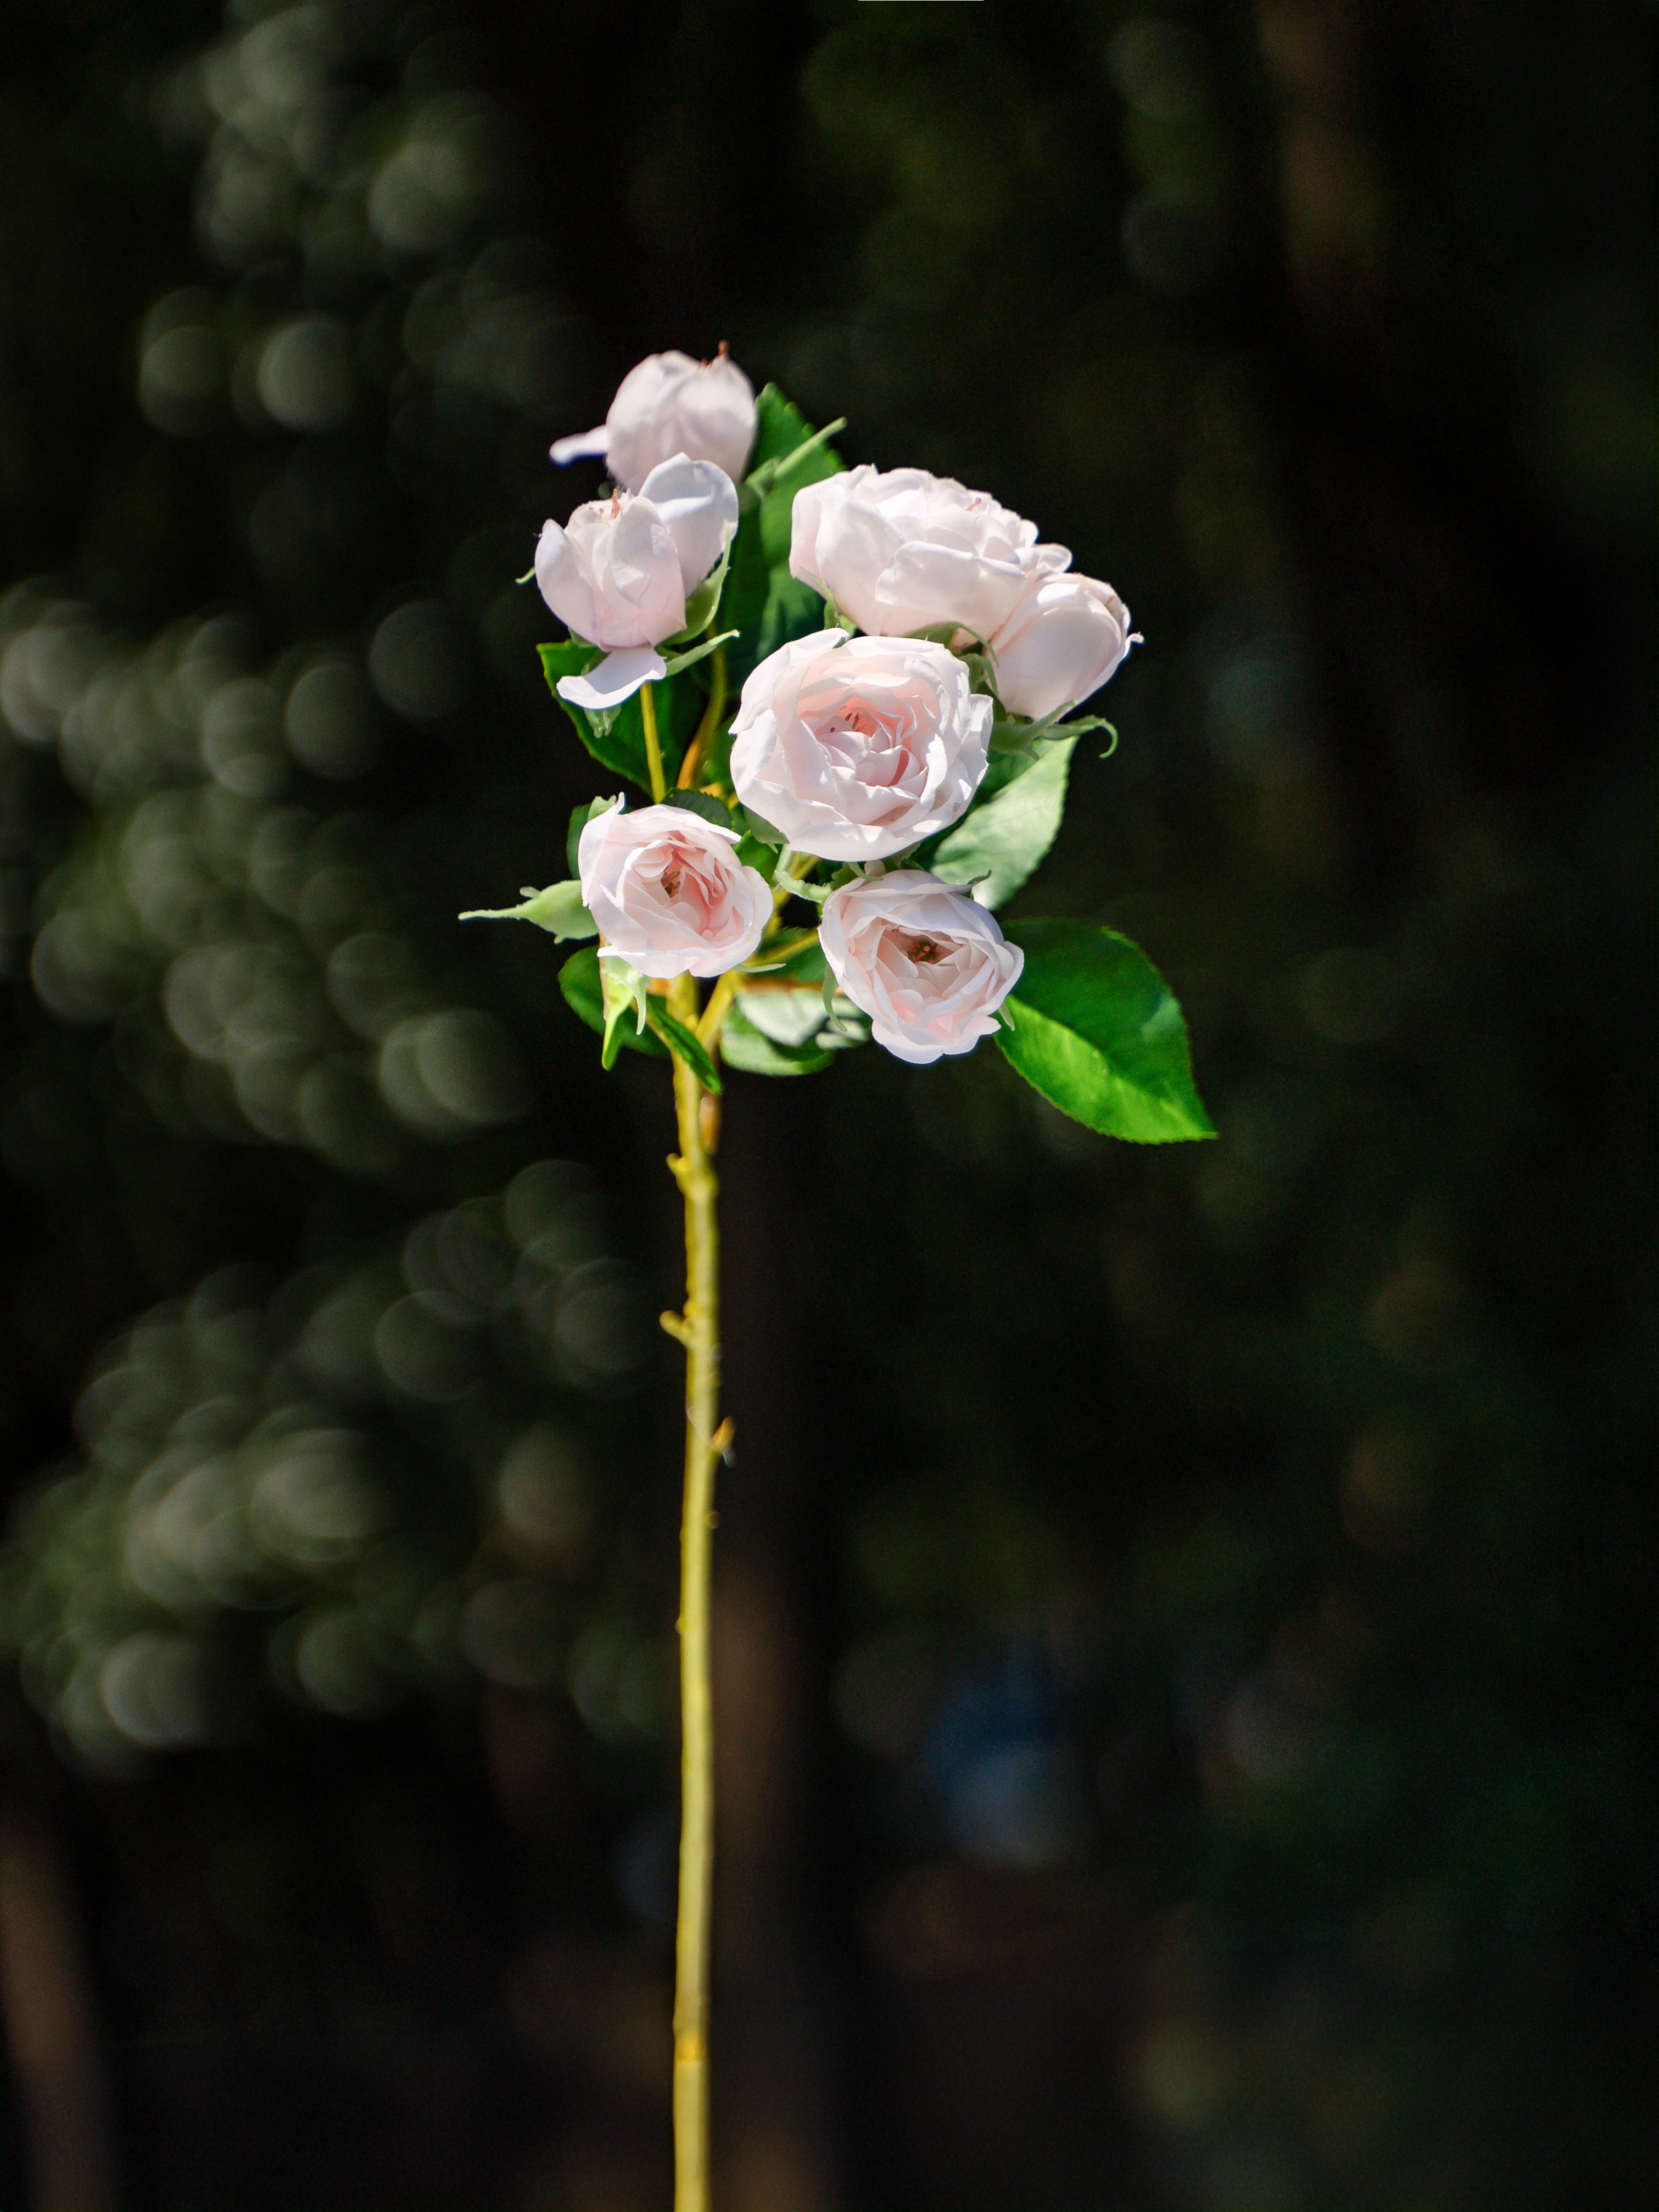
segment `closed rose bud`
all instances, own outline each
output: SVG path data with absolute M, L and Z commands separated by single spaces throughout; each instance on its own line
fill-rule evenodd
M 845 996 L 871 1018 L 873 1040 L 905 1061 L 927 1065 L 944 1054 L 962 1054 L 997 1029 L 996 1012 L 1022 974 L 1024 953 L 1006 941 L 994 916 L 969 895 L 922 870 L 903 870 L 848 884 L 833 894 L 823 906 L 820 940 L 826 960 Z
M 740 863 L 734 854 L 738 836 L 684 808 L 656 804 L 629 813 L 615 808 L 588 821 L 578 842 L 578 866 L 582 900 L 604 938 L 635 970 L 654 979 L 716 975 L 751 957 L 773 913 L 773 894 L 760 872 Z
M 738 526 L 738 500 L 731 478 L 713 464 L 678 454 L 652 470 L 637 495 L 624 493 L 578 506 L 565 526 L 546 522 L 536 551 L 535 574 L 543 599 L 575 635 L 603 647 L 611 658 L 582 676 L 561 678 L 559 694 L 584 707 L 612 707 L 666 671 L 655 646 L 685 626 L 687 598 L 712 570 Z
M 989 639 L 1000 697 L 1008 711 L 1037 720 L 1087 698 L 1111 676 L 1139 635 L 1131 632 L 1129 611 L 1111 586 L 1067 572 L 1036 577 L 1012 615 Z
M 613 481 L 625 490 L 639 491 L 655 466 L 677 454 L 712 463 L 734 482 L 742 480 L 757 433 L 757 412 L 751 383 L 723 349 L 714 360 L 700 363 L 679 350 L 652 355 L 629 373 L 615 394 L 605 424 L 588 433 L 562 439 L 551 447 L 551 459 L 560 465 L 587 454 L 605 458 Z
M 745 681 L 732 730 L 731 774 L 738 799 L 777 828 L 800 851 L 840 861 L 862 861 L 890 856 L 955 822 L 966 810 L 986 769 L 994 706 L 989 697 L 973 693 L 964 664 L 941 646 L 908 638 L 848 637 L 834 629 L 787 644 L 760 664 Z
M 866 465 L 826 478 L 796 493 L 792 512 L 791 570 L 869 634 L 896 635 L 954 623 L 985 639 L 1012 614 L 1034 576 L 1063 569 L 1071 557 L 1063 547 L 1038 544 L 1036 526 L 983 494 L 916 469 L 881 472 Z

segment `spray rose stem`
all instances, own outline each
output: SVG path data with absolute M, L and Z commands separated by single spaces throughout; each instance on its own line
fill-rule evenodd
M 682 1751 L 682 1795 L 676 1949 L 672 2101 L 675 2152 L 675 2212 L 708 2212 L 708 2019 L 714 1832 L 713 1713 L 709 1659 L 709 1606 L 714 1468 L 729 1436 L 729 1425 L 718 1429 L 720 1382 L 718 1182 L 711 1163 L 718 1131 L 718 1104 L 678 1055 L 672 1065 L 679 1149 L 668 1162 L 684 1195 L 687 1297 L 682 1316 L 663 1317 L 686 1352 L 685 1440 L 679 1618 Z M 652 684 L 641 695 L 653 799 L 664 799 L 665 778 Z M 668 985 L 668 1009 L 690 1030 L 699 1026 L 698 988 L 692 976 L 682 974 Z
M 712 1164 L 715 1102 L 678 1057 L 673 1068 L 680 1150 L 671 1163 L 684 1200 L 687 1289 L 682 1334 L 686 1353 L 686 1425 L 679 1622 L 682 1745 L 682 1797 L 674 2017 L 673 2110 L 676 2166 L 675 2212 L 707 2212 L 708 2065 L 707 2027 L 714 1829 L 713 1717 L 709 1665 L 709 1596 L 714 1467 L 729 1435 L 729 1424 L 718 1426 L 720 1377 L 718 1185 Z M 669 987 L 670 1010 L 690 1028 L 697 1023 L 697 988 L 690 976 L 682 976 Z

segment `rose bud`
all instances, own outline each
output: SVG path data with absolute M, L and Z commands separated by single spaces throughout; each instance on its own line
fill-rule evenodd
M 989 639 L 999 696 L 1008 711 L 1037 720 L 1086 699 L 1111 676 L 1139 635 L 1129 629 L 1130 612 L 1112 586 L 1089 578 L 1066 573 L 1035 577 L 1018 606 Z
M 735 483 L 744 474 L 757 428 L 752 384 L 722 347 L 715 359 L 700 363 L 678 350 L 650 356 L 631 370 L 616 392 L 605 424 L 587 433 L 562 439 L 552 447 L 550 457 L 558 465 L 590 454 L 605 458 L 613 482 L 626 490 L 639 491 L 655 466 L 677 454 L 714 464 Z
M 1036 526 L 982 494 L 915 468 L 884 472 L 866 465 L 805 487 L 795 495 L 792 513 L 791 570 L 869 634 L 894 635 L 955 624 L 984 640 L 1008 619 L 1036 575 L 1064 570 L 1071 557 L 1064 547 L 1038 544 Z
M 844 995 L 872 1018 L 873 1040 L 905 1061 L 918 1065 L 969 1051 L 980 1038 L 995 1032 L 996 1011 L 1018 979 L 1024 962 L 1021 950 L 1006 941 L 994 918 L 967 893 L 921 870 L 903 870 L 847 884 L 823 903 L 820 939 L 825 958 Z
M 544 601 L 575 635 L 606 649 L 608 658 L 584 675 L 560 678 L 559 696 L 586 708 L 614 707 L 666 671 L 655 646 L 685 626 L 687 598 L 715 567 L 738 522 L 737 493 L 728 476 L 712 463 L 678 454 L 652 470 L 637 495 L 624 493 L 578 506 L 565 526 L 546 522 L 537 549 L 534 574 Z
M 710 823 L 685 808 L 653 804 L 631 813 L 616 807 L 589 820 L 578 842 L 578 869 L 582 900 L 606 942 L 647 977 L 714 976 L 751 957 L 773 913 L 773 893 L 761 873 L 735 859 L 738 833 Z
M 834 860 L 862 861 L 890 856 L 956 821 L 966 810 L 986 770 L 994 702 L 971 690 L 967 668 L 944 647 L 918 640 L 869 636 L 851 639 L 833 629 L 789 643 L 759 664 L 746 680 L 732 730 L 731 774 L 738 799 L 781 830 L 796 849 Z

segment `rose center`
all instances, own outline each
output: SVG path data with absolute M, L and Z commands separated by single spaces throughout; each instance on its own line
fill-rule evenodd
M 909 957 L 918 964 L 933 964 L 941 958 L 944 950 L 933 940 L 925 936 L 910 941 L 905 947 Z
M 670 899 L 678 898 L 683 879 L 681 870 L 678 866 L 672 865 L 664 872 L 661 879 L 663 890 Z

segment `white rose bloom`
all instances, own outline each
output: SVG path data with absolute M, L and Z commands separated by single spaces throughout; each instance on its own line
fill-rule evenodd
M 701 363 L 678 350 L 652 355 L 635 367 L 619 386 L 604 424 L 592 431 L 559 440 L 551 449 L 551 459 L 561 465 L 587 454 L 606 459 L 613 482 L 626 490 L 641 491 L 653 468 L 677 453 L 714 464 L 734 483 L 742 480 L 757 432 L 757 414 L 752 385 L 722 348 L 715 359 Z
M 652 978 L 718 975 L 751 957 L 774 911 L 772 891 L 761 873 L 735 859 L 738 835 L 684 808 L 659 804 L 627 813 L 616 807 L 586 823 L 578 842 L 578 870 L 582 899 L 605 939 L 636 970 Z
M 738 799 L 781 830 L 796 849 L 830 860 L 857 862 L 885 858 L 951 824 L 965 811 L 985 772 L 994 707 L 989 697 L 972 692 L 964 665 L 942 646 L 918 640 L 869 636 L 851 639 L 832 629 L 790 643 L 758 665 L 745 682 L 733 727 L 730 770 Z
M 963 891 L 921 870 L 903 870 L 848 884 L 832 895 L 823 906 L 820 939 L 826 960 L 845 996 L 872 1018 L 873 1040 L 908 1063 L 929 1064 L 943 1054 L 962 1054 L 997 1028 L 996 1011 L 1020 977 L 1024 952 L 1005 940 L 994 917 Z
M 793 498 L 790 571 L 833 602 L 865 632 L 891 636 L 954 623 L 985 639 L 1009 618 L 1035 576 L 1065 569 L 1071 557 L 1064 548 L 1037 544 L 1036 526 L 982 494 L 915 468 L 883 472 L 866 465 L 805 487 Z
M 1130 611 L 1111 586 L 1067 572 L 1034 577 L 1024 598 L 998 630 L 989 637 L 999 696 L 1008 711 L 1038 720 L 1066 706 L 1083 702 L 1109 678 L 1139 635 L 1130 630 Z
M 609 657 L 583 676 L 562 678 L 557 686 L 561 696 L 586 708 L 614 707 L 666 671 L 655 646 L 685 627 L 687 598 L 714 568 L 738 523 L 738 495 L 728 476 L 712 463 L 677 454 L 652 469 L 637 495 L 624 493 L 578 506 L 565 526 L 546 522 L 536 551 L 535 574 L 543 599 L 574 635 L 605 648 Z

